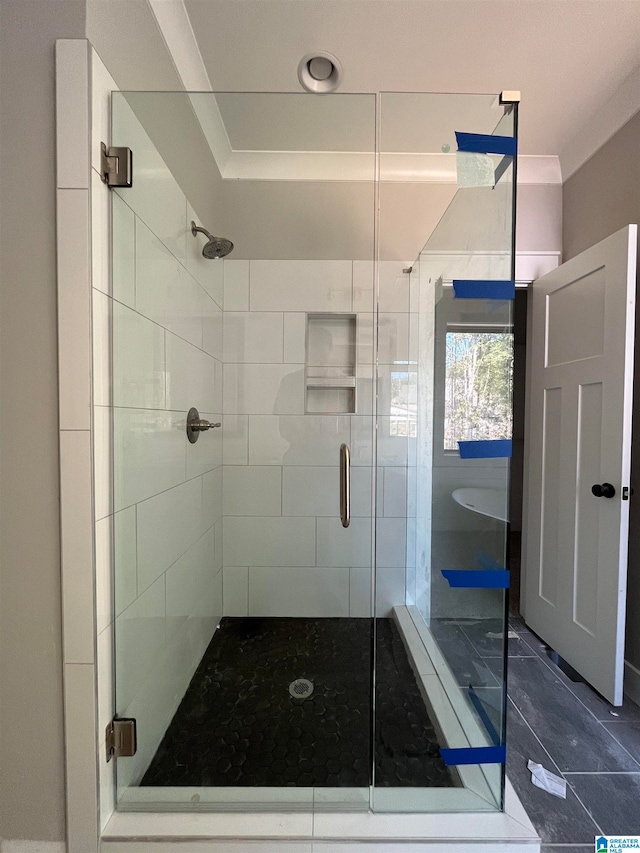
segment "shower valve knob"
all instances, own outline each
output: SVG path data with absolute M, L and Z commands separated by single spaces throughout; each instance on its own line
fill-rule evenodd
M 191 408 L 187 416 L 186 430 L 188 439 L 191 443 L 195 443 L 198 439 L 200 432 L 222 427 L 220 422 L 211 422 L 205 419 L 201 419 L 197 409 Z

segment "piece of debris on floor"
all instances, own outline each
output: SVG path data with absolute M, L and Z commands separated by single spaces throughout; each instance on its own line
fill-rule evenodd
M 528 768 L 531 772 L 532 776 L 531 780 L 533 785 L 546 791 L 554 796 L 564 799 L 566 799 L 566 781 L 558 776 L 545 769 L 542 765 L 529 760 L 528 763 Z

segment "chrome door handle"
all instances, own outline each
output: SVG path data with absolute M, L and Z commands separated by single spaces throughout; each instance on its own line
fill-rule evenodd
M 190 443 L 194 443 L 199 439 L 199 432 L 221 427 L 221 422 L 210 422 L 205 419 L 201 419 L 197 408 L 191 408 L 188 413 L 187 417 L 186 428 L 187 436 Z
M 340 507 L 341 523 L 344 528 L 348 527 L 350 523 L 350 450 L 348 445 L 343 443 L 340 448 Z

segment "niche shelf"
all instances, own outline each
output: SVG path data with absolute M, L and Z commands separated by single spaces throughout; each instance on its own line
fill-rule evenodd
M 315 414 L 356 413 L 356 346 L 357 318 L 355 314 L 326 313 L 307 314 L 305 379 L 306 387 L 306 412 Z

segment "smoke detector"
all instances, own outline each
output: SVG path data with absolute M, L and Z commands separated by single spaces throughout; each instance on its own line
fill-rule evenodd
M 342 67 L 339 61 L 331 54 L 324 51 L 317 51 L 303 57 L 298 66 L 298 77 L 303 88 L 309 92 L 319 94 L 325 94 L 335 92 L 342 80 Z

